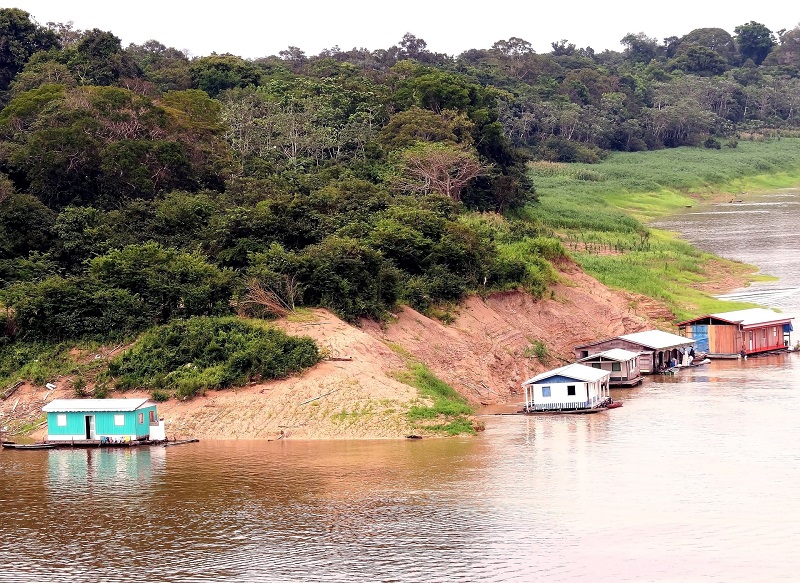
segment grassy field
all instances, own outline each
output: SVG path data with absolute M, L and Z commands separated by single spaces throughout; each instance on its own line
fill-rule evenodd
M 541 201 L 520 211 L 519 218 L 557 233 L 569 252 L 585 270 L 607 285 L 635 292 L 664 301 L 679 319 L 710 312 L 751 306 L 716 300 L 696 288 L 714 277 L 755 273 L 755 268 L 729 261 L 720 261 L 680 240 L 673 234 L 648 228 L 645 222 L 706 201 L 719 200 L 747 193 L 800 185 L 800 138 L 786 138 L 772 141 L 742 141 L 737 147 L 714 150 L 699 148 L 682 148 L 650 152 L 616 153 L 600 164 L 531 163 L 531 174 Z

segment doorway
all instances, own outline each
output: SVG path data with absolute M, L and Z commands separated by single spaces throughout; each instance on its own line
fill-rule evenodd
M 96 438 L 95 427 L 95 415 L 86 415 L 85 418 L 85 438 L 88 440 L 92 440 Z

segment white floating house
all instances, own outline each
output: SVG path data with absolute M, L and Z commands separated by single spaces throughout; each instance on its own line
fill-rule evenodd
M 610 386 L 615 387 L 629 387 L 634 386 L 642 382 L 643 378 L 638 363 L 640 353 L 617 348 L 602 352 L 581 358 L 578 362 L 594 368 L 606 370 L 610 372 Z
M 595 409 L 610 401 L 609 388 L 610 371 L 575 363 L 543 373 L 522 383 L 525 394 L 524 410 L 528 412 L 541 411 Z

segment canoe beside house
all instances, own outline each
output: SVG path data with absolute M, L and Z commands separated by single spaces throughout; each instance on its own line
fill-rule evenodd
M 49 403 L 41 409 L 47 414 L 48 443 L 83 445 L 97 445 L 145 442 L 160 442 L 166 440 L 164 421 L 158 419 L 156 403 L 143 399 L 57 399 Z

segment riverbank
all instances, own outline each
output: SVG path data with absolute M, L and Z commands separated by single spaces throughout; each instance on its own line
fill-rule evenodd
M 516 403 L 520 401 L 519 383 L 540 372 L 572 360 L 572 346 L 594 339 L 641 330 L 668 319 L 671 314 L 655 301 L 634 294 L 609 290 L 569 262 L 563 263 L 551 295 L 541 301 L 520 290 L 469 298 L 457 309 L 452 323 L 446 324 L 408 308 L 401 308 L 390 323 L 362 322 L 360 327 L 349 325 L 325 310 L 310 310 L 298 318 L 285 318 L 276 323 L 288 333 L 311 336 L 329 358 L 297 377 L 250 385 L 243 388 L 213 391 L 186 401 L 171 399 L 158 405 L 170 437 L 212 439 L 325 439 L 400 438 L 413 433 L 431 436 L 447 434 L 447 430 L 433 430 L 430 425 L 442 425 L 446 419 L 417 419 L 408 414 L 416 407 L 435 407 L 435 398 L 419 395 L 408 376 L 415 363 L 421 363 L 437 378 L 456 389 L 473 407 L 492 403 Z M 52 399 L 75 397 L 70 375 L 54 379 L 55 389 L 26 384 L 0 405 L 1 422 L 36 438 L 45 436 L 41 406 Z M 147 392 L 110 393 L 115 397 L 147 397 Z M 95 360 L 93 354 L 75 354 L 78 359 Z
M 519 290 L 471 297 L 447 314 L 449 324 L 402 307 L 388 323 L 366 322 L 355 328 L 324 310 L 313 310 L 278 321 L 278 325 L 291 334 L 311 336 L 329 358 L 298 377 L 205 394 L 187 401 L 169 400 L 159 405 L 171 437 L 213 439 L 325 439 L 398 438 L 409 434 L 442 435 L 433 426 L 465 427 L 463 419 L 432 419 L 428 424 L 408 415 L 413 408 L 436 409 L 435 397 L 420 395 L 413 385 L 418 364 L 462 395 L 473 406 L 519 402 L 519 382 L 547 369 L 572 361 L 572 346 L 592 340 L 654 327 L 669 329 L 675 319 L 707 312 L 753 305 L 718 301 L 709 295 L 741 287 L 755 277 L 756 268 L 701 252 L 671 233 L 650 228 L 634 217 L 658 217 L 694 204 L 723 200 L 732 193 L 800 183 L 800 169 L 771 176 L 735 176 L 725 183 L 693 182 L 679 172 L 664 180 L 660 191 L 632 191 L 633 185 L 647 185 L 646 177 L 668 162 L 678 168 L 699 156 L 707 166 L 722 160 L 742 163 L 741 153 L 752 157 L 751 171 L 757 171 L 760 149 L 747 146 L 736 152 L 709 153 L 695 149 L 614 156 L 600 165 L 534 165 L 532 172 L 548 178 L 537 181 L 542 203 L 522 213 L 522 218 L 553 230 L 577 262 L 560 261 L 556 283 L 541 300 Z M 48 400 L 75 396 L 72 373 L 54 378 L 55 389 L 27 383 L 0 404 L 0 426 L 9 425 L 12 431 L 43 437 L 41 406 Z M 92 347 L 70 351 L 77 369 L 90 380 L 84 392 L 92 391 L 91 375 L 120 347 Z M 800 160 L 800 139 L 788 150 Z M 147 392 L 126 392 L 108 396 L 148 396 Z M 51 379 L 39 362 L 40 377 Z
M 800 186 L 800 139 L 788 138 L 769 142 L 740 142 L 737 147 L 718 150 L 683 148 L 653 152 L 615 153 L 599 165 L 532 163 L 531 174 L 540 196 L 540 203 L 526 208 L 519 217 L 547 226 L 557 233 L 571 254 L 584 270 L 608 286 L 641 294 L 663 302 L 679 320 L 703 313 L 751 307 L 755 304 L 723 302 L 709 295 L 740 287 L 761 277 L 756 267 L 724 259 L 702 252 L 681 239 L 677 233 L 653 229 L 646 224 L 654 219 L 678 213 L 696 205 L 735 199 L 743 194 Z

